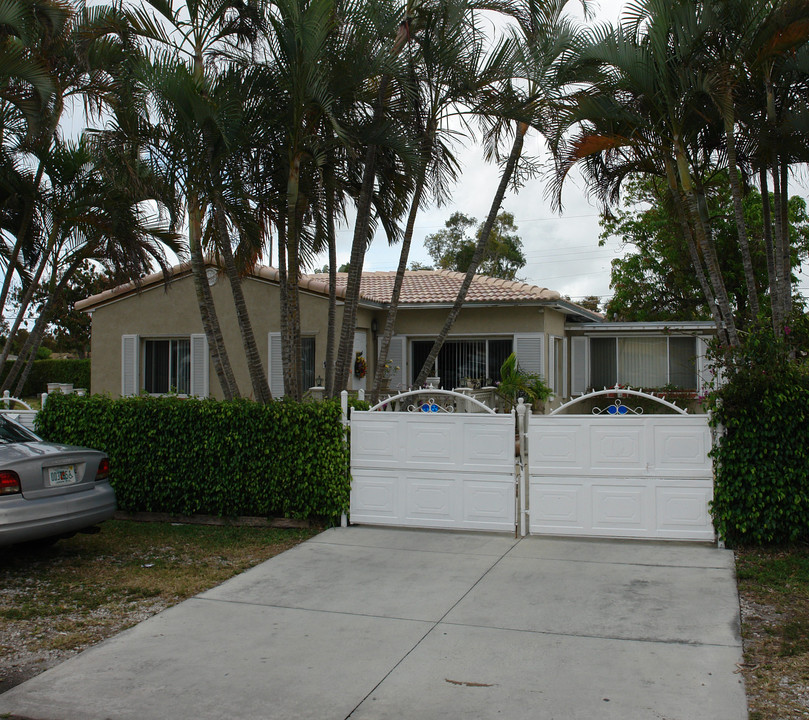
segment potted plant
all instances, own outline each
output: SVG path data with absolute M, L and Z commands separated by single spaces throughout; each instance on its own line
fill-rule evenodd
M 539 374 L 531 373 L 522 370 L 517 361 L 516 354 L 512 353 L 503 363 L 500 370 L 501 379 L 497 387 L 497 392 L 504 400 L 506 404 L 506 411 L 511 410 L 517 403 L 518 399 L 522 398 L 535 409 L 539 410 L 543 402 L 552 396 L 552 391 Z

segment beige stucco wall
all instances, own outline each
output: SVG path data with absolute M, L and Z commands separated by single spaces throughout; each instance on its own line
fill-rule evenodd
M 134 334 L 148 338 L 182 336 L 203 332 L 192 279 L 188 276 L 174 281 L 167 288 L 161 285 L 95 309 L 92 316 L 92 393 L 121 394 L 121 335 Z M 247 277 L 242 284 L 259 353 L 266 371 L 268 351 L 268 333 L 280 331 L 280 295 L 277 285 Z M 251 385 L 239 329 L 236 319 L 230 287 L 226 279 L 221 276 L 211 289 L 229 356 L 238 385 L 243 395 L 252 396 Z M 326 344 L 328 301 L 325 297 L 302 292 L 300 296 L 302 334 L 315 336 L 315 375 L 323 375 Z M 221 398 L 222 392 L 215 372 L 210 365 L 210 396 Z M 357 324 L 370 327 L 370 320 L 365 313 L 360 313 Z M 337 323 L 342 322 L 342 309 L 338 307 Z
M 516 307 L 512 306 L 478 307 L 470 306 L 462 309 L 450 333 L 451 336 L 510 335 L 516 332 L 543 332 L 545 313 L 542 308 L 531 306 Z M 448 315 L 449 308 L 424 309 L 402 308 L 397 314 L 395 334 L 413 336 L 435 336 L 441 329 Z M 380 332 L 384 325 L 384 313 L 380 324 Z M 549 314 L 559 314 L 551 310 Z
M 131 334 L 149 338 L 186 336 L 203 332 L 191 276 L 187 276 L 173 281 L 169 286 L 155 286 L 95 309 L 92 316 L 92 392 L 121 395 L 121 336 Z M 451 331 L 450 337 L 509 336 L 515 333 L 549 332 L 564 335 L 564 316 L 557 311 L 534 306 L 464 307 Z M 253 278 L 245 278 L 243 287 L 262 363 L 267 368 L 268 333 L 280 331 L 280 294 L 277 285 Z M 219 277 L 212 290 L 224 337 L 238 385 L 243 395 L 252 396 L 251 385 L 229 285 L 225 277 Z M 328 297 L 301 291 L 301 334 L 315 336 L 315 376 L 324 376 L 328 315 Z M 449 308 L 402 308 L 398 314 L 394 334 L 420 338 L 434 337 L 444 324 Z M 378 340 L 384 330 L 387 312 L 383 309 L 359 307 L 356 324 L 357 332 L 365 335 L 368 365 L 367 387 L 371 384 L 377 357 Z M 210 395 L 221 399 L 222 391 L 211 363 L 209 369 Z M 342 306 L 338 304 L 337 315 L 338 334 L 342 318 Z M 352 373 L 350 387 L 358 384 Z M 372 324 L 376 319 L 377 333 L 372 332 Z

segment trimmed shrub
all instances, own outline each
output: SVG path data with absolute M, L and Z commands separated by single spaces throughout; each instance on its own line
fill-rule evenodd
M 114 400 L 104 396 L 85 397 L 52 395 L 37 417 L 37 429 L 45 439 L 97 448 L 109 454 L 111 467 L 110 476 L 121 510 L 228 516 L 244 515 L 334 519 L 349 509 L 348 455 L 338 402 L 302 403 L 283 401 L 263 405 L 247 400 L 225 402 L 207 399 L 144 396 Z
M 751 335 L 741 354 L 730 365 L 728 382 L 711 397 L 712 425 L 725 427 L 712 453 L 715 469 L 715 489 L 712 510 L 716 532 L 730 544 L 755 545 L 792 542 L 809 539 L 809 378 L 801 367 L 792 360 L 785 344 L 763 331 Z
M 47 391 L 47 382 L 72 383 L 75 388 L 90 388 L 90 371 L 91 361 L 87 359 L 48 359 L 34 361 L 31 371 L 22 391 L 23 397 L 29 397 L 41 394 Z M 11 364 L 6 364 L 3 375 L 4 379 L 11 368 Z

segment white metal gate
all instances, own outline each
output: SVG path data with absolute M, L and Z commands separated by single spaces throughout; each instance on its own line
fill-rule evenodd
M 497 414 L 476 401 L 458 393 L 436 390 L 404 393 L 388 400 L 387 404 L 402 403 L 411 407 L 409 412 L 384 412 L 385 402 L 368 411 L 353 411 L 351 417 L 351 465 L 352 483 L 350 501 L 351 521 L 359 523 L 423 527 L 513 531 L 515 526 L 515 423 L 513 414 Z M 455 412 L 455 405 L 460 409 L 475 409 L 479 412 Z
M 622 390 L 618 393 L 624 398 L 646 397 L 670 406 L 675 414 L 642 415 L 619 399 L 596 415 L 564 415 L 530 416 L 527 429 L 528 461 L 528 525 L 531 533 L 586 536 L 714 540 L 714 532 L 708 507 L 713 494 L 712 464 L 708 454 L 712 446 L 707 415 L 690 415 L 660 399 L 637 391 Z M 590 394 L 589 398 L 617 394 L 613 389 Z
M 351 522 L 382 525 L 509 531 L 515 529 L 518 509 L 523 519 L 519 524 L 520 533 L 607 537 L 714 540 L 714 532 L 709 511 L 713 490 L 710 432 L 706 415 L 691 415 L 661 399 L 641 392 L 623 389 L 596 392 L 576 399 L 549 415 L 529 415 L 521 433 L 520 472 L 515 472 L 515 413 L 498 414 L 459 393 L 439 391 L 404 393 L 389 400 L 388 404 L 409 404 L 411 412 L 383 412 L 384 403 L 364 412 L 353 411 L 351 418 Z M 598 414 L 560 414 L 572 405 L 596 397 L 617 394 L 624 398 L 643 397 L 669 406 L 672 413 L 644 415 L 618 400 Z M 448 412 L 453 404 L 460 409 L 475 409 L 480 412 Z

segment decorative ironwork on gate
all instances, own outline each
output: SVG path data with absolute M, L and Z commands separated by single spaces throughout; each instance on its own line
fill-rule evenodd
M 495 410 L 473 397 L 455 391 L 426 388 L 428 389 L 408 391 L 384 399 L 372 407 L 369 411 L 402 411 L 420 413 L 432 413 L 483 412 L 496 415 Z
M 571 407 L 598 397 L 616 398 L 613 403 L 604 407 L 594 407 L 591 411 L 593 415 L 608 415 L 619 416 L 643 414 L 643 408 L 639 406 L 631 408 L 623 404 L 620 397 L 633 397 L 653 401 L 681 415 L 688 415 L 688 411 L 654 394 L 628 388 L 615 387 L 592 392 L 582 395 L 563 404 L 551 412 L 550 415 L 562 414 Z

